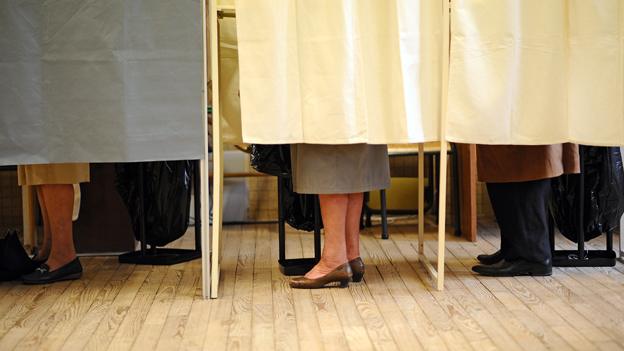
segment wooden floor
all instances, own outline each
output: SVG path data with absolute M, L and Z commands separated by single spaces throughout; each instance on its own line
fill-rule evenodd
M 498 239 L 495 225 L 488 223 L 479 227 L 481 240 L 477 244 L 455 241 L 448 242 L 446 292 L 436 292 L 429 287 L 425 271 L 417 259 L 415 226 L 407 224 L 392 226 L 390 240 L 384 241 L 377 238 L 378 227 L 362 235 L 362 255 L 367 266 L 364 283 L 350 285 L 349 289 L 291 290 L 276 265 L 277 249 L 275 225 L 226 227 L 227 238 L 224 250 L 220 299 L 207 301 L 201 299 L 199 261 L 168 267 L 118 265 L 116 258 L 84 258 L 85 274 L 83 280 L 38 287 L 9 283 L 0 284 L 0 350 L 24 349 L 39 350 L 235 350 L 239 349 L 272 350 L 369 350 L 373 349 L 432 350 L 611 350 L 624 349 L 624 266 L 618 262 L 617 268 L 579 268 L 555 269 L 553 277 L 539 278 L 528 277 L 499 279 L 473 276 L 470 270 L 478 253 L 495 251 Z M 291 233 L 287 245 L 290 256 L 312 255 L 312 235 Z M 189 245 L 190 234 L 178 246 Z M 435 242 L 429 242 L 427 250 L 435 250 Z

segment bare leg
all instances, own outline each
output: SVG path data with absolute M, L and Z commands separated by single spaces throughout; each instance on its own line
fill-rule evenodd
M 42 194 L 41 187 L 37 185 L 36 191 L 41 210 L 42 217 L 43 221 L 43 240 L 41 245 L 34 260 L 39 261 L 45 261 L 49 257 L 51 248 L 51 230 L 49 218 L 45 201 Z
M 73 185 L 43 185 L 39 188 L 44 201 L 45 211 L 47 212 L 51 236 L 51 246 L 50 255 L 46 263 L 52 272 L 53 271 L 72 261 L 76 256 L 73 240 L 72 224 L 73 204 Z
M 320 203 L 325 233 L 325 237 L 324 246 L 320 262 L 311 270 L 305 276 L 310 279 L 317 279 L 328 274 L 341 265 L 347 262 L 345 236 L 346 219 L 349 200 L 349 195 L 320 195 Z
M 362 193 L 354 193 L 349 195 L 346 223 L 346 249 L 348 262 L 356 258 L 360 257 L 360 225 L 364 194 Z

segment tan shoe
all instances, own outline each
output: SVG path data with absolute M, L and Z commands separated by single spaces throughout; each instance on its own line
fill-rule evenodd
M 353 274 L 349 264 L 345 263 L 326 275 L 316 279 L 310 279 L 305 277 L 301 277 L 295 278 L 290 281 L 290 287 L 296 289 L 317 289 L 326 287 L 327 284 L 339 282 L 341 288 L 347 288 Z
M 365 272 L 365 266 L 363 260 L 359 257 L 348 262 L 353 273 L 353 274 L 352 278 L 353 282 L 361 282 L 363 278 L 363 276 Z

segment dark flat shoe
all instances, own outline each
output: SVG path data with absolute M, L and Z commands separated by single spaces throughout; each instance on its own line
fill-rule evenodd
M 365 266 L 363 260 L 359 257 L 348 262 L 353 274 L 352 279 L 353 282 L 361 282 L 363 278 L 363 276 L 365 272 Z
M 501 249 L 493 254 L 487 255 L 486 254 L 480 255 L 477 256 L 477 260 L 481 263 L 485 265 L 490 265 L 495 264 L 503 260 L 504 258 L 503 253 L 502 255 Z
M 339 282 L 341 288 L 347 288 L 353 274 L 350 267 L 349 263 L 345 263 L 337 268 L 333 271 L 322 277 L 315 279 L 309 279 L 305 277 L 294 278 L 290 282 L 290 287 L 296 289 L 317 289 L 326 287 L 329 284 Z
M 477 273 L 485 276 L 500 277 L 527 276 L 548 276 L 552 275 L 552 264 L 550 260 L 542 263 L 531 262 L 524 260 L 507 261 L 503 260 L 493 265 L 478 265 L 473 267 L 472 270 Z
M 82 267 L 78 258 L 75 259 L 63 266 L 53 271 L 50 271 L 48 265 L 43 264 L 33 272 L 22 277 L 24 284 L 32 285 L 41 284 L 48 284 L 61 281 L 79 279 L 82 275 Z

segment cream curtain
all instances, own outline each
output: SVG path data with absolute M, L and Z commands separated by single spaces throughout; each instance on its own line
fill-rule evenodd
M 222 134 L 223 142 L 227 144 L 242 144 L 241 117 L 239 87 L 239 66 L 238 47 L 236 28 L 236 20 L 233 18 L 225 18 L 220 21 L 219 31 L 220 39 L 219 55 L 220 83 L 220 95 L 222 126 Z
M 451 55 L 448 118 L 448 137 L 449 141 L 495 144 L 549 144 L 569 141 L 595 145 L 624 145 L 624 0 L 452 0 Z
M 380 143 L 409 143 L 438 140 L 439 132 L 442 25 L 442 1 L 421 0 L 236 0 L 240 71 L 240 86 L 243 139 L 249 143 L 314 143 L 323 144 Z

